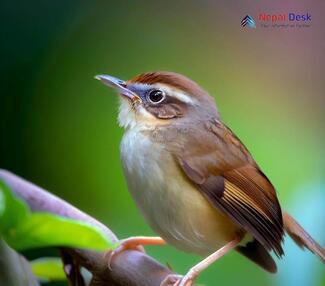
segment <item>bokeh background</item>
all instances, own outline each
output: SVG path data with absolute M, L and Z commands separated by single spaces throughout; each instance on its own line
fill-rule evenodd
M 244 142 L 277 189 L 282 206 L 295 215 L 318 241 L 325 245 L 325 130 L 324 126 L 325 116 L 325 64 L 324 1 L 217 1 L 72 1 L 16 1 L 2 0 L 0 12 L 1 61 L 0 130 L 0 167 L 8 169 L 51 191 L 107 224 L 120 237 L 153 234 L 137 210 L 128 193 L 119 158 L 119 145 L 123 132 L 116 124 L 117 110 L 117 99 L 114 93 L 93 78 L 95 74 L 106 73 L 127 79 L 141 72 L 155 70 L 169 70 L 182 73 L 197 81 L 215 97 L 223 119 Z M 231 253 L 204 272 L 198 282 L 205 285 L 325 285 L 325 270 L 320 261 L 307 252 L 303 252 L 288 239 L 285 245 L 287 254 L 280 263 L 278 275 L 269 275 L 236 253 Z M 310 28 L 261 28 L 257 20 L 259 13 L 311 13 L 312 19 Z M 148 247 L 148 253 L 163 263 L 168 262 L 176 271 L 183 273 L 201 258 L 167 247 Z M 239 23 L 247 13 L 257 21 L 257 29 L 243 29 Z

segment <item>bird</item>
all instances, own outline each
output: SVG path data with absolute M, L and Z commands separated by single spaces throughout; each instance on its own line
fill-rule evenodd
M 124 132 L 120 147 L 121 161 L 129 192 L 149 225 L 159 237 L 134 236 L 121 241 L 120 246 L 111 253 L 110 259 L 125 249 L 137 249 L 144 245 L 162 245 L 167 243 L 183 251 L 200 255 L 205 258 L 191 268 L 183 277 L 172 273 L 162 281 L 160 285 L 190 286 L 202 271 L 231 250 L 237 251 L 270 273 L 276 273 L 277 267 L 271 253 L 280 258 L 284 255 L 283 240 L 286 232 L 302 248 L 306 247 L 325 263 L 325 250 L 300 226 L 296 220 L 281 208 L 274 186 L 255 161 L 249 151 L 237 136 L 222 121 L 214 98 L 198 84 L 187 77 L 178 73 L 163 71 L 143 73 L 125 81 L 109 75 L 102 74 L 94 77 L 118 92 L 120 101 L 118 121 Z

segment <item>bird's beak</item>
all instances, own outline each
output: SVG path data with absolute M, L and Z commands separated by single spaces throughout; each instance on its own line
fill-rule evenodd
M 129 99 L 132 103 L 137 101 L 141 101 L 141 98 L 135 93 L 129 89 L 128 90 L 126 82 L 120 79 L 107 75 L 98 75 L 94 77 L 98 80 L 99 80 L 106 85 L 111 87 L 118 91 L 121 95 Z

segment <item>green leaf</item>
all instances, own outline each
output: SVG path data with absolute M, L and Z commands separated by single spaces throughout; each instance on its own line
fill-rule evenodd
M 1 188 L 1 185 L 0 186 L 0 218 L 2 217 L 5 211 L 5 196 Z M 1 184 L 1 181 L 0 183 Z
M 66 277 L 63 269 L 63 265 L 61 261 L 61 259 L 52 257 L 41 258 L 31 261 L 31 265 L 32 271 L 35 276 L 42 281 L 46 282 L 51 281 L 55 281 L 66 280 Z
M 8 187 L 4 182 L 0 180 L 0 233 L 5 233 L 11 228 L 23 222 L 30 216 L 30 212 L 27 205 L 22 201 L 12 194 Z
M 22 250 L 34 248 L 56 246 L 62 246 L 78 248 L 83 248 L 100 251 L 105 250 L 114 249 L 118 244 L 112 243 L 104 233 L 98 228 L 88 223 L 71 219 L 48 213 L 31 213 L 25 202 L 14 196 L 6 185 L 0 179 L 0 233 L 9 245 L 16 250 Z
M 47 213 L 34 213 L 24 222 L 12 229 L 5 235 L 5 239 L 9 242 L 12 247 L 18 250 L 22 250 L 39 247 L 58 246 L 64 246 L 80 248 L 86 248 L 96 250 L 104 250 L 113 249 L 115 246 L 102 232 L 95 227 L 87 223 L 70 219 Z

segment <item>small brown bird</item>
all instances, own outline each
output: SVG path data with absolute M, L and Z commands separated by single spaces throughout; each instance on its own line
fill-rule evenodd
M 119 92 L 121 101 L 118 119 L 125 132 L 121 144 L 121 158 L 129 190 L 148 223 L 162 237 L 132 237 L 123 241 L 121 245 L 113 254 L 128 248 L 135 248 L 142 245 L 169 243 L 182 250 L 207 257 L 190 269 L 183 278 L 172 275 L 163 280 L 162 285 L 174 284 L 180 286 L 190 285 L 200 272 L 229 251 L 235 249 L 269 272 L 276 272 L 276 265 L 269 252 L 273 251 L 279 258 L 284 254 L 282 244 L 285 230 L 300 247 L 306 247 L 325 262 L 325 251 L 288 213 L 282 212 L 273 185 L 258 166 L 245 146 L 221 120 L 213 98 L 197 84 L 183 75 L 170 72 L 150 72 L 139 75 L 127 82 L 107 75 L 98 75 L 96 78 Z

